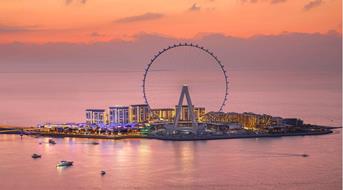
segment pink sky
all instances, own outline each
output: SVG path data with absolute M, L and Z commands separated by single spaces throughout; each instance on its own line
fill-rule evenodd
M 194 42 L 211 49 L 220 59 L 228 71 L 230 81 L 229 94 L 229 102 L 223 111 L 264 113 L 286 117 L 301 117 L 307 122 L 338 126 L 341 122 L 341 71 L 342 65 L 341 2 L 337 0 L 245 0 L 223 1 L 219 0 L 185 1 L 126 1 L 64 0 L 48 1 L 40 0 L 26 1 L 0 1 L 0 124 L 27 126 L 49 121 L 55 122 L 84 121 L 84 110 L 88 108 L 103 108 L 119 104 L 125 105 L 143 103 L 141 88 L 141 81 L 145 66 L 156 52 L 174 43 L 185 42 Z M 223 83 L 216 67 L 200 53 L 188 49 L 180 52 L 170 52 L 153 68 L 160 71 L 152 72 L 150 96 L 154 106 L 172 106 L 176 104 L 179 93 L 178 87 L 185 83 L 190 84 L 195 105 L 206 106 L 207 110 L 216 110 L 223 94 Z

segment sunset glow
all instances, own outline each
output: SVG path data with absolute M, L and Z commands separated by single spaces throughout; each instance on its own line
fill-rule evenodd
M 118 40 L 129 40 L 142 33 L 148 33 L 177 38 L 191 38 L 208 33 L 220 33 L 228 36 L 243 37 L 248 37 L 256 35 L 275 35 L 286 32 L 313 33 L 326 33 L 330 31 L 341 32 L 341 1 L 337 0 L 323 1 L 319 0 L 262 0 L 258 1 L 244 0 L 202 0 L 197 2 L 176 0 L 154 1 L 121 1 L 105 0 L 101 1 L 91 0 L 57 0 L 51 1 L 39 0 L 27 1 L 14 0 L 12 1 L 0 1 L 0 43 L 19 42 L 41 43 L 48 42 L 88 42 Z

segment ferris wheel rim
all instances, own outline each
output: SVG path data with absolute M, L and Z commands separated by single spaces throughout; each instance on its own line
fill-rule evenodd
M 142 83 L 142 88 L 144 101 L 150 112 L 151 110 L 151 106 L 150 106 L 146 92 L 146 81 L 149 71 L 151 67 L 154 63 L 156 59 L 164 53 L 172 49 L 180 47 L 190 47 L 198 49 L 204 52 L 215 60 L 215 61 L 220 68 L 220 69 L 223 74 L 225 82 L 225 93 L 222 102 L 219 107 L 218 112 L 222 112 L 228 100 L 229 79 L 227 73 L 227 72 L 224 67 L 224 66 L 216 55 L 208 49 L 193 43 L 177 43 L 179 44 L 174 44 L 165 48 L 164 48 L 156 53 L 147 65 L 144 71 L 144 73 Z

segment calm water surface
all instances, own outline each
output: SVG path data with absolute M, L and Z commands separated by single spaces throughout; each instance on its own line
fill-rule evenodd
M 127 140 L 95 140 L 101 144 L 97 145 L 88 144 L 94 140 L 89 139 L 62 138 L 56 139 L 57 145 L 47 144 L 48 138 L 34 138 L 26 136 L 22 138 L 16 135 L 0 135 L 0 181 L 2 190 L 13 189 L 143 189 L 272 189 L 298 189 L 321 190 L 342 189 L 341 142 L 341 130 L 336 130 L 334 134 L 317 136 L 223 140 L 188 142 L 173 142 L 154 140 L 135 139 Z M 74 166 L 64 169 L 56 168 L 56 163 L 61 160 L 74 160 Z M 32 153 L 41 153 L 43 158 L 35 160 L 31 158 Z M 106 170 L 107 174 L 100 177 L 100 170 Z M 310 157 L 301 157 L 303 153 L 307 153 Z

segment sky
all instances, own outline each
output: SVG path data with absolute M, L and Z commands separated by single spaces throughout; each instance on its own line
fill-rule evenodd
M 119 0 L 1 0 L 0 4 L 0 42 L 5 43 L 14 41 L 39 43 L 54 42 L 83 42 L 106 41 L 116 39 L 132 40 L 139 33 L 150 33 L 163 35 L 176 38 L 190 38 L 209 33 L 218 33 L 238 37 L 248 37 L 261 34 L 279 34 L 284 32 L 319 33 L 325 33 L 332 30 L 341 32 L 341 0 L 335 0 L 162 0 L 152 0 L 148 1 L 134 0 L 127 1 Z
M 341 125 L 342 67 L 342 37 L 341 0 L 207 0 L 191 1 L 185 0 L 141 1 L 89 0 L 2 0 L 0 7 L 0 124 L 23 126 L 30 126 L 44 122 L 83 122 L 86 108 L 106 108 L 110 106 L 143 103 L 141 87 L 144 69 L 154 55 L 159 51 L 175 43 L 186 42 L 196 43 L 209 49 L 221 60 L 229 75 L 229 101 L 223 110 L 227 112 L 246 112 L 265 113 L 277 116 L 302 118 L 308 123 L 312 123 L 337 126 Z M 147 92 L 152 107 L 173 107 L 177 102 L 181 85 L 188 84 L 194 105 L 205 106 L 208 111 L 217 111 L 223 96 L 225 83 L 218 67 L 206 54 L 191 48 L 179 48 L 162 55 L 153 66 L 148 78 Z

